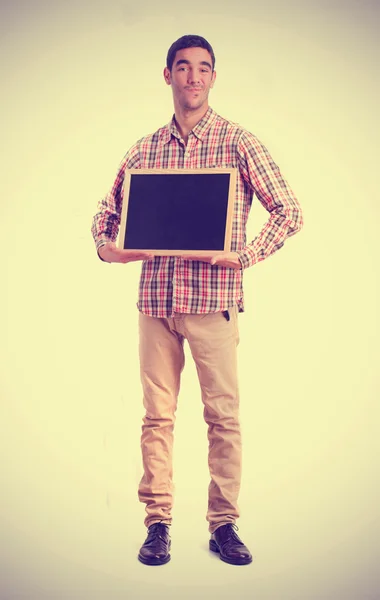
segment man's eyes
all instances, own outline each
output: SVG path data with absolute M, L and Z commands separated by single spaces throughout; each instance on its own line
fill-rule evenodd
M 201 72 L 206 73 L 210 72 L 209 71 L 206 67 L 205 69 L 201 69 Z M 182 71 L 187 70 L 187 67 L 180 67 L 179 70 Z

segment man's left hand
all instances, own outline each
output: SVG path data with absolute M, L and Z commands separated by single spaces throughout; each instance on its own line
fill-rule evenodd
M 181 258 L 188 260 L 196 260 L 209 263 L 212 265 L 222 266 L 227 268 L 231 268 L 237 270 L 241 270 L 242 266 L 237 252 L 226 252 L 226 253 L 215 255 L 206 256 L 188 255 L 181 255 Z

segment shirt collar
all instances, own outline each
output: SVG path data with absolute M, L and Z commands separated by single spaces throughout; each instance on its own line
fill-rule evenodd
M 208 107 L 207 111 L 200 121 L 198 122 L 192 130 L 192 132 L 195 136 L 201 140 L 204 138 L 209 128 L 215 120 L 217 116 L 216 112 L 210 107 Z M 178 138 L 181 137 L 177 127 L 175 119 L 175 115 L 173 115 L 172 119 L 167 125 L 162 128 L 160 138 L 161 141 L 164 145 L 170 141 L 172 135 Z

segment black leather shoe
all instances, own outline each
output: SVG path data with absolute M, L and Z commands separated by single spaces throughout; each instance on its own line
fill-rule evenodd
M 220 554 L 220 559 L 228 563 L 236 565 L 244 565 L 252 562 L 252 556 L 250 552 L 237 535 L 235 529 L 238 529 L 235 524 L 230 523 L 219 527 L 215 531 L 211 536 L 209 544 L 210 550 L 211 550 Z
M 162 523 L 155 523 L 148 528 L 148 535 L 138 554 L 138 559 L 143 563 L 147 565 L 161 565 L 167 563 L 171 559 L 169 552 L 171 546 L 171 542 L 169 532 L 169 526 Z

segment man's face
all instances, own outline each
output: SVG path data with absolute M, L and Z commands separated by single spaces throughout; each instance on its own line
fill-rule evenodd
M 171 73 L 167 67 L 164 71 L 164 77 L 167 84 L 172 86 L 174 106 L 186 110 L 196 110 L 204 106 L 208 106 L 208 96 L 210 88 L 212 88 L 216 77 L 216 73 L 212 71 L 212 60 L 209 52 L 202 48 L 194 47 L 196 48 L 188 48 L 177 51 L 173 64 Z

